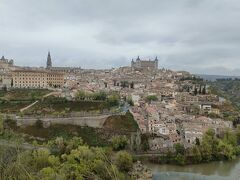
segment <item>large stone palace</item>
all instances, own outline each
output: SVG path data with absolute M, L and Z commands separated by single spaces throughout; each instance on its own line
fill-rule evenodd
M 141 60 L 138 55 L 138 57 L 135 62 L 132 58 L 131 65 L 132 69 L 137 70 L 148 70 L 152 71 L 153 70 L 157 70 L 158 68 L 158 60 L 156 56 L 155 60 Z

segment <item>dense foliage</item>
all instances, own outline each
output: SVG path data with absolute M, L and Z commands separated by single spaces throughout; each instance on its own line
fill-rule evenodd
M 86 100 L 99 101 L 106 101 L 109 105 L 110 106 L 118 106 L 119 104 L 120 98 L 119 94 L 115 92 L 111 92 L 107 94 L 107 93 L 103 91 L 95 92 L 88 92 L 81 90 L 77 92 L 76 97 L 77 100 L 81 100 L 86 101 Z
M 238 120 L 240 116 L 240 90 L 240 81 L 237 79 L 220 79 L 218 80 L 213 82 L 209 82 L 210 87 L 209 89 L 212 94 L 215 94 L 226 99 L 226 102 L 220 107 L 221 112 L 223 112 L 224 119 L 230 120 L 233 121 L 238 121 Z
M 240 128 L 238 128 L 237 131 L 233 132 L 234 131 L 227 130 L 220 136 L 216 136 L 216 135 L 213 129 L 209 129 L 204 135 L 201 141 L 197 141 L 198 143 L 191 148 L 185 149 L 183 145 L 179 144 L 175 144 L 174 149 L 175 147 L 175 151 L 174 153 L 170 151 L 166 155 L 159 158 L 159 162 L 162 163 L 175 163 L 180 165 L 196 163 L 206 162 L 218 160 L 231 160 L 236 158 L 236 156 L 240 154 Z
M 113 150 L 121 150 L 125 149 L 128 144 L 128 140 L 126 136 L 115 136 L 111 138 L 111 143 Z
M 127 173 L 131 170 L 133 163 L 131 155 L 126 152 L 119 152 L 116 154 L 111 151 L 111 149 L 107 148 L 90 147 L 81 143 L 83 141 L 79 138 L 74 138 L 70 141 L 64 142 L 62 138 L 58 138 L 49 144 L 47 147 L 30 150 L 20 150 L 13 148 L 8 148 L 2 151 L 0 155 L 0 179 L 71 179 L 117 179 L 126 179 L 130 178 Z M 55 147 L 58 150 L 58 154 L 51 153 Z

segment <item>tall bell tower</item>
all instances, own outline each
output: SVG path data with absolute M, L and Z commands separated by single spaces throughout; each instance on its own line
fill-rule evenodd
M 47 62 L 46 67 L 47 69 L 52 67 L 52 64 L 50 52 L 49 50 L 47 58 Z

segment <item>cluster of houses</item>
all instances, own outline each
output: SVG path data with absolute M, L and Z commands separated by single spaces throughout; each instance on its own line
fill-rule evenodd
M 119 92 L 120 96 L 127 99 L 131 99 L 133 106 L 129 109 L 137 123 L 142 134 L 147 134 L 151 135 L 149 142 L 151 150 L 158 150 L 162 148 L 167 148 L 172 147 L 177 143 L 183 143 L 186 147 L 195 144 L 197 139 L 201 140 L 202 136 L 209 128 L 213 128 L 216 132 L 220 132 L 225 128 L 232 128 L 232 123 L 221 119 L 219 107 L 222 102 L 219 97 L 208 93 L 207 88 L 209 87 L 193 84 L 191 80 L 185 80 L 193 77 L 190 73 L 183 71 L 173 71 L 166 69 L 158 69 L 158 59 L 152 60 L 142 60 L 138 57 L 136 62 L 132 61 L 131 66 L 116 68 L 105 70 L 99 70 L 64 67 L 52 67 L 50 52 L 48 55 L 46 68 L 37 70 L 32 68 L 28 69 L 15 66 L 12 60 L 6 60 L 3 56 L 0 60 L 0 85 L 5 83 L 8 86 L 26 88 L 36 88 L 39 86 L 46 88 L 51 84 L 63 89 L 62 95 L 69 98 L 73 98 L 80 89 L 87 92 L 106 91 L 115 91 Z M 217 118 L 210 118 L 208 114 L 215 114 Z M 154 96 L 155 100 L 149 100 L 148 96 Z M 32 79 L 33 75 L 37 73 L 38 77 Z

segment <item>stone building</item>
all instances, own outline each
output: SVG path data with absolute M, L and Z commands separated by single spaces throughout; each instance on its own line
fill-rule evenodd
M 44 70 L 38 69 L 40 70 L 30 69 L 20 69 L 12 71 L 13 84 L 13 88 L 39 88 L 58 87 L 62 87 L 64 84 L 64 74 L 59 72 L 55 72 Z
M 11 78 L 11 73 L 10 71 L 15 68 L 14 66 L 14 62 L 11 58 L 11 60 L 6 59 L 3 55 L 2 58 L 0 60 L 0 89 L 5 88 L 3 87 L 8 88 L 12 87 L 11 86 L 12 76 Z
M 135 62 L 132 58 L 131 65 L 132 69 L 135 70 L 149 70 L 147 71 L 157 70 L 158 68 L 158 61 L 157 56 L 153 61 L 149 59 L 150 60 L 141 60 L 139 57 L 138 55 L 138 57 Z
M 58 72 L 67 73 L 77 73 L 81 72 L 81 67 L 53 67 L 52 65 L 52 61 L 51 56 L 49 51 L 48 53 L 46 67 L 47 70 Z
M 10 66 L 13 66 L 14 65 L 14 61 L 12 59 L 10 60 L 4 58 L 6 57 L 2 56 L 2 58 L 0 60 L 0 67 L 7 68 Z

